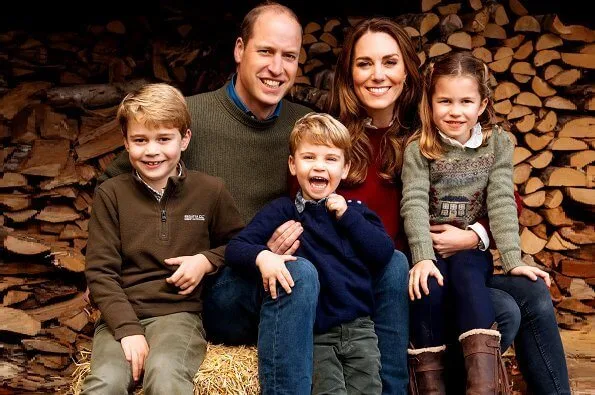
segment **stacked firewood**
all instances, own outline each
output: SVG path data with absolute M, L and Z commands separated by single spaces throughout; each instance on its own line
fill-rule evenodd
M 173 17 L 155 19 L 140 17 L 87 26 L 79 32 L 44 33 L 0 32 L 0 232 L 2 243 L 0 274 L 0 393 L 4 387 L 36 392 L 67 386 L 81 349 L 89 348 L 93 325 L 99 314 L 84 301 L 84 257 L 90 211 L 96 179 L 121 149 L 123 140 L 114 118 L 116 106 L 125 93 L 149 81 L 166 81 L 189 95 L 221 87 L 234 68 L 230 44 L 234 34 L 204 35 L 199 26 L 208 23 L 168 8 Z M 555 282 L 551 289 L 561 328 L 582 329 L 586 315 L 595 313 L 595 226 L 595 117 L 589 113 L 595 109 L 594 88 L 590 73 L 595 66 L 595 31 L 583 26 L 566 25 L 555 15 L 531 16 L 519 1 L 470 0 L 458 4 L 437 0 L 421 0 L 420 13 L 394 16 L 405 27 L 417 47 L 421 65 L 449 51 L 468 50 L 487 63 L 491 71 L 497 114 L 516 140 L 514 181 L 525 205 L 520 220 L 524 260 L 549 270 Z M 334 67 L 346 30 L 362 17 L 328 17 L 304 23 L 304 45 L 300 56 L 297 82 L 288 98 L 319 110 L 324 109 L 332 81 Z
M 516 145 L 514 156 L 514 182 L 524 206 L 520 219 L 522 249 L 527 263 L 541 267 L 551 273 L 554 281 L 550 294 L 558 309 L 558 319 L 561 327 L 580 330 L 585 324 L 584 315 L 595 313 L 595 226 L 595 115 L 595 88 L 591 73 L 595 66 L 595 31 L 582 25 L 566 25 L 555 15 L 531 16 L 526 8 L 517 0 L 503 2 L 472 0 L 465 3 L 444 3 L 440 0 L 421 0 L 422 13 L 401 15 L 393 18 L 405 27 L 417 47 L 421 65 L 451 51 L 468 50 L 488 65 L 498 121 L 505 126 Z M 334 62 L 327 61 L 340 50 L 341 40 L 334 48 L 327 32 L 338 32 L 342 38 L 346 29 L 362 18 L 333 19 L 308 24 L 306 28 L 313 27 L 304 41 L 307 58 L 300 58 L 303 72 L 302 83 L 294 87 L 292 97 L 324 110 L 332 79 Z

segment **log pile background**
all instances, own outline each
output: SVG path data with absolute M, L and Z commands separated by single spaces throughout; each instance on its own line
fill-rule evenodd
M 79 31 L 42 32 L 0 31 L 0 232 L 2 243 L 0 268 L 0 392 L 66 390 L 81 350 L 90 346 L 93 324 L 99 314 L 84 302 L 84 257 L 90 208 L 96 178 L 122 148 L 121 134 L 113 120 L 116 106 L 125 93 L 148 81 L 165 81 L 178 87 L 187 95 L 217 89 L 234 69 L 232 50 L 237 20 L 220 21 L 220 34 L 206 33 L 207 21 L 168 9 L 170 17 L 137 17 L 86 25 Z M 470 50 L 490 67 L 498 116 L 516 141 L 514 181 L 525 205 L 520 219 L 523 259 L 550 272 L 554 280 L 551 292 L 561 329 L 587 330 L 595 309 L 595 111 L 593 72 L 595 65 L 595 33 L 589 26 L 569 25 L 555 15 L 537 15 L 518 1 L 467 0 L 456 3 L 444 0 L 421 0 L 416 14 L 390 15 L 406 27 L 416 45 L 422 65 L 451 50 Z M 298 79 L 289 99 L 323 110 L 345 30 L 361 17 L 327 17 L 304 21 L 304 39 Z

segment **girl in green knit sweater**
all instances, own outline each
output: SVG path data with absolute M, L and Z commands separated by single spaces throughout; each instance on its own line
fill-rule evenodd
M 525 265 L 521 260 L 519 229 L 512 178 L 512 157 L 514 147 L 506 132 L 491 123 L 493 112 L 488 83 L 488 71 L 485 64 L 467 52 L 453 52 L 428 67 L 425 77 L 425 88 L 420 104 L 421 130 L 414 135 L 405 151 L 402 175 L 403 191 L 401 210 L 411 251 L 413 267 L 410 271 L 409 292 L 412 301 L 411 332 L 414 349 L 409 350 L 411 378 L 422 394 L 445 394 L 443 357 L 448 339 L 445 317 L 454 316 L 454 331 L 459 337 L 465 358 L 468 394 L 493 394 L 500 389 L 506 393 L 508 385 L 501 363 L 500 335 L 494 324 L 495 318 L 487 283 L 494 271 L 491 253 L 483 248 L 464 251 L 448 256 L 435 256 L 429 225 L 448 224 L 464 229 L 487 214 L 490 220 L 490 227 L 501 256 L 503 268 L 506 273 L 536 280 L 539 276 L 550 286 L 549 275 L 540 269 Z

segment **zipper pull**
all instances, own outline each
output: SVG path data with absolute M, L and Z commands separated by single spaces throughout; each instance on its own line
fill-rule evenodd
M 162 209 L 161 212 L 161 220 L 162 222 L 166 222 L 166 213 L 165 209 Z

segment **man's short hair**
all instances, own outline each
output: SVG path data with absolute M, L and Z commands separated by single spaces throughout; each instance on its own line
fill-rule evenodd
M 178 129 L 183 137 L 191 125 L 191 119 L 184 96 L 178 89 L 170 85 L 163 83 L 154 83 L 148 84 L 128 94 L 122 101 L 117 111 L 116 118 L 121 128 L 123 135 L 127 136 L 129 122 L 133 120 L 150 128 L 155 129 L 161 127 Z
M 312 144 L 334 146 L 344 151 L 345 161 L 349 164 L 351 151 L 351 139 L 348 129 L 339 121 L 327 113 L 310 112 L 301 118 L 297 120 L 289 137 L 290 154 L 294 155 L 299 145 L 302 141 L 306 141 Z
M 263 12 L 270 11 L 280 14 L 286 14 L 296 21 L 301 29 L 301 24 L 297 16 L 290 8 L 273 1 L 265 1 L 250 10 L 245 16 L 240 27 L 240 36 L 245 46 L 252 36 L 255 23 L 258 18 Z

